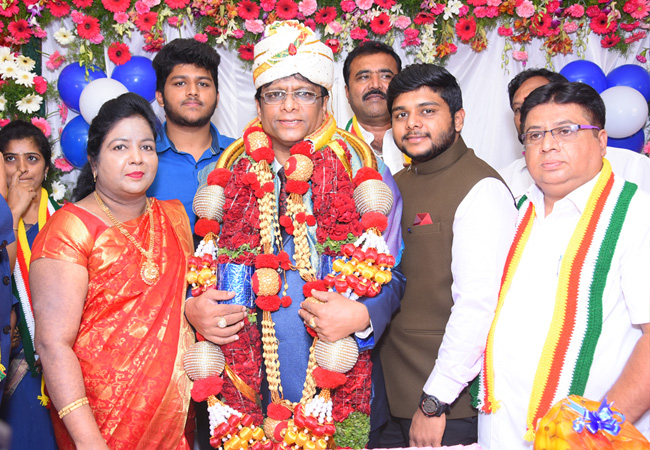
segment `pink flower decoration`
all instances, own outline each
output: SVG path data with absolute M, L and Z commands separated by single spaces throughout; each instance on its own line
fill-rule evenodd
M 273 10 L 275 8 L 276 0 L 261 0 L 260 5 L 264 11 L 269 12 Z
M 304 0 L 299 3 L 298 8 L 300 13 L 301 12 L 305 18 L 311 15 L 316 11 L 318 6 L 316 0 Z
M 331 31 L 334 35 L 338 35 L 343 31 L 343 27 L 342 26 L 339 22 L 335 20 L 327 24 L 327 26 Z
M 41 76 L 35 76 L 34 79 L 34 85 L 35 91 L 39 94 L 44 94 L 47 89 L 47 83 L 46 79 Z
M 104 37 L 99 33 L 89 39 L 87 40 L 90 42 L 94 44 L 100 44 L 103 42 L 104 38 Z
M 583 16 L 585 11 L 584 7 L 582 5 L 578 4 L 574 4 L 564 10 L 564 14 L 575 18 L 579 18 Z
M 264 24 L 262 20 L 258 19 L 254 20 L 246 20 L 245 23 L 245 28 L 250 32 L 255 34 L 259 34 L 263 32 L 264 30 Z
M 356 3 L 359 8 L 365 11 L 366 10 L 370 9 L 373 6 L 374 2 L 373 0 L 356 0 Z
M 498 34 L 505 37 L 512 36 L 513 34 L 513 32 L 512 28 L 502 26 L 498 28 Z
M 135 5 L 135 7 L 136 11 L 139 15 L 144 14 L 150 11 L 150 7 L 143 1 L 137 1 Z
M 494 6 L 488 6 L 487 9 L 487 17 L 492 18 L 498 17 L 499 13 L 498 7 Z
M 368 34 L 368 30 L 360 28 L 361 27 L 355 27 L 350 33 L 350 37 L 353 39 L 358 40 L 362 40 L 366 38 Z
M 0 119 L 0 128 L 1 128 L 7 125 L 10 121 L 10 119 Z
M 403 30 L 407 28 L 411 23 L 411 19 L 409 17 L 405 16 L 400 16 L 396 19 L 394 24 L 396 28 Z
M 194 35 L 194 39 L 198 41 L 199 42 L 206 43 L 208 39 L 207 35 L 204 33 L 198 33 Z
M 168 18 L 168 24 L 173 27 L 178 27 L 182 22 L 177 16 L 173 16 Z
M 474 9 L 474 15 L 478 18 L 483 18 L 487 16 L 487 8 L 483 6 L 479 6 Z
M 49 70 L 54 71 L 56 70 L 66 61 L 64 56 L 60 54 L 58 50 L 56 51 L 50 55 L 46 63 L 46 66 Z
M 402 43 L 402 48 L 409 46 L 416 46 L 421 44 L 421 40 L 418 37 L 420 31 L 417 29 L 409 28 L 404 31 L 404 40 Z
M 64 172 L 70 172 L 73 168 L 73 167 L 64 157 L 60 157 L 55 160 L 54 163 L 55 168 L 56 168 Z
M 41 27 L 37 26 L 32 29 L 32 31 L 34 36 L 40 39 L 42 39 L 46 37 L 47 36 L 47 32 L 42 29 Z
M 640 19 L 644 18 L 650 14 L 650 2 L 646 0 L 628 0 L 622 9 L 636 19 Z
M 650 155 L 650 142 L 649 142 L 647 143 L 646 143 L 642 150 L 642 153 L 648 155 Z
M 636 58 L 638 61 L 644 64 L 647 63 L 647 60 L 645 56 L 641 55 L 637 55 Z M 649 143 L 645 145 L 647 146 L 646 147 L 650 148 L 650 143 Z M 649 151 L 645 153 L 650 153 L 650 151 Z
M 435 15 L 439 15 L 443 13 L 444 11 L 445 5 L 441 3 L 437 4 L 435 4 L 431 7 L 430 11 Z M 452 44 L 451 44 L 452 46 L 454 45 Z
M 313 31 L 317 30 L 316 29 L 316 23 L 314 19 L 312 18 L 310 18 L 304 21 L 304 25 L 308 27 Z
M 515 60 L 519 61 L 523 61 L 523 62 L 527 61 L 528 57 L 528 55 L 526 51 L 513 51 L 512 55 Z
M 129 20 L 129 16 L 128 13 L 124 12 L 118 12 L 114 14 L 114 18 L 115 22 L 119 24 L 123 24 L 127 22 Z
M 81 24 L 85 17 L 85 15 L 76 10 L 73 10 L 71 13 L 71 17 L 72 21 L 76 24 Z
M 497 7 L 501 5 L 501 0 L 488 0 L 487 3 L 488 6 L 492 6 Z
M 62 102 L 58 103 L 58 107 L 59 115 L 61 119 L 63 125 L 67 120 L 68 114 L 68 109 L 66 105 Z
M 347 12 L 351 12 L 355 10 L 356 9 L 356 5 L 354 1 L 350 0 L 345 0 L 340 3 L 340 4 L 342 11 Z
M 35 117 L 31 119 L 31 123 L 41 130 L 45 136 L 45 137 L 49 138 L 51 134 L 51 127 L 47 120 L 43 118 L 37 117 Z
M 237 29 L 233 31 L 233 35 L 236 39 L 240 39 L 245 35 L 245 31 L 240 29 Z
M 523 0 L 520 6 L 519 6 L 515 8 L 516 12 L 519 16 L 523 18 L 527 18 L 531 17 L 534 13 L 535 12 L 535 8 L 531 0 Z
M 459 9 L 458 17 L 464 17 L 469 11 L 469 6 L 465 5 L 462 5 Z
M 142 0 L 142 2 L 150 8 L 152 8 L 160 4 L 160 0 Z
M 577 22 L 573 21 L 566 21 L 563 26 L 563 30 L 567 33 L 571 33 L 575 32 L 578 28 L 579 26 Z

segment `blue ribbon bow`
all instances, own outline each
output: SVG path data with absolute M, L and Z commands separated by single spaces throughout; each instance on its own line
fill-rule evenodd
M 576 411 L 583 415 L 573 421 L 573 428 L 577 433 L 581 433 L 586 428 L 592 435 L 601 430 L 615 436 L 620 432 L 621 425 L 625 420 L 624 415 L 619 412 L 612 411 L 610 407 L 613 403 L 608 404 L 605 397 L 597 411 L 592 411 L 585 408 L 570 400 L 570 406 Z

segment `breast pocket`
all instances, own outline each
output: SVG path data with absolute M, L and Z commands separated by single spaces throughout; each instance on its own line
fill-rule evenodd
M 440 221 L 434 222 L 430 224 L 422 225 L 415 226 L 413 225 L 407 228 L 407 234 L 414 235 L 420 235 L 434 233 L 440 233 L 442 229 L 441 223 Z

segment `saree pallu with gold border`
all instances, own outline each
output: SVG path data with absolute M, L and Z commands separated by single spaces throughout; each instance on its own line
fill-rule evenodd
M 77 338 L 73 348 L 81 367 L 87 396 L 100 430 L 109 447 L 113 449 L 184 449 L 189 447 L 184 435 L 190 399 L 191 382 L 185 374 L 182 365 L 182 355 L 194 341 L 194 335 L 184 316 L 185 276 L 187 261 L 193 245 L 188 219 L 180 202 L 153 200 L 154 260 L 160 269 L 160 279 L 151 286 L 145 284 L 140 275 L 143 256 L 116 227 L 109 227 L 91 213 L 70 203 L 53 215 L 40 233 L 32 249 L 32 260 L 43 257 L 72 262 L 87 267 L 89 279 L 87 295 Z M 148 214 L 124 223 L 126 229 L 147 249 L 150 229 Z M 58 446 L 63 449 L 75 448 L 61 420 L 52 412 Z

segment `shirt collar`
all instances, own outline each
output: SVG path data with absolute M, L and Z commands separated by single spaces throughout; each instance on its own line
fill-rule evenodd
M 567 208 L 570 204 L 580 215 L 585 210 L 586 204 L 597 181 L 601 173 L 600 170 L 593 178 L 566 195 L 566 196 L 555 203 L 553 210 L 555 211 L 557 206 L 565 205 Z M 529 189 L 527 193 L 528 197 L 535 207 L 536 213 L 538 217 L 545 217 L 544 192 L 534 183 Z
M 162 153 L 171 149 L 173 152 L 180 153 L 173 143 L 168 137 L 167 132 L 167 122 L 165 122 L 163 127 L 163 131 L 160 135 L 157 142 L 156 148 L 158 153 Z M 210 150 L 213 155 L 219 154 L 221 148 L 220 143 L 221 137 L 216 127 L 213 123 L 210 123 L 210 131 L 212 139 Z

